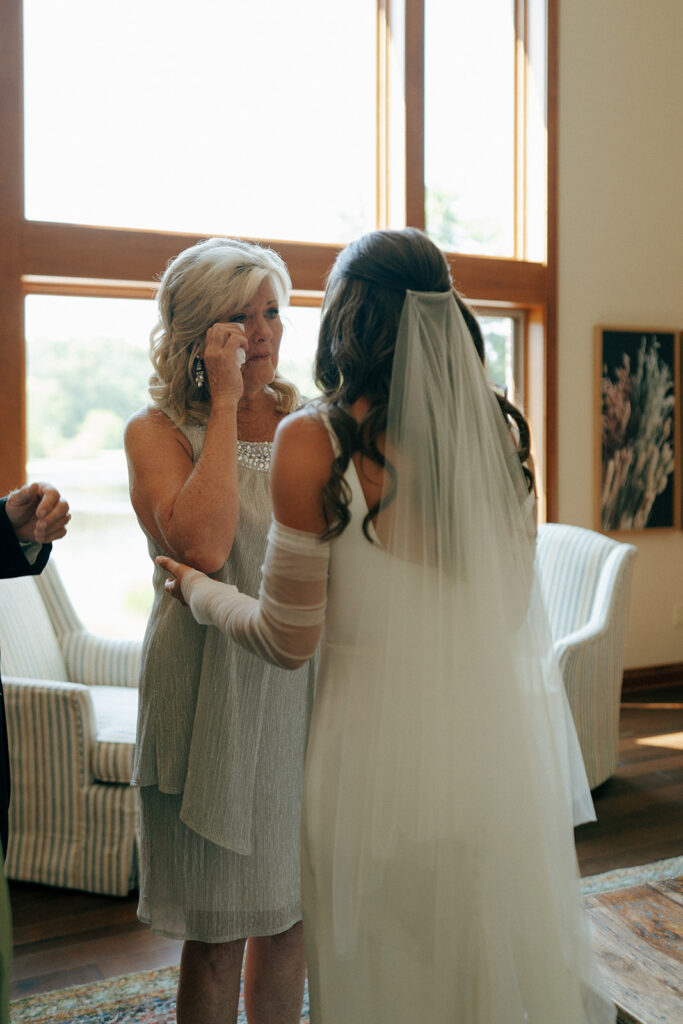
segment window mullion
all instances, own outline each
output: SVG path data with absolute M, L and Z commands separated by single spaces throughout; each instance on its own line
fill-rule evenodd
M 24 195 L 23 175 L 22 10 L 20 0 L 0 0 L 0 61 L 1 75 L 0 102 L 0 252 L 0 307 L 3 317 L 3 328 L 0 334 L 0 359 L 2 366 L 2 380 L 0 398 L 0 435 L 2 439 L 2 464 L 0 468 L 0 495 L 24 481 L 25 451 L 25 404 L 24 375 L 25 371 L 23 298 L 21 288 L 21 266 Z
M 424 143 L 425 123 L 425 72 L 424 61 L 425 39 L 425 0 L 406 0 L 405 19 L 405 177 L 406 224 L 423 229 L 425 225 L 425 147 Z
M 527 129 L 527 60 L 528 44 L 527 21 L 527 0 L 515 0 L 514 5 L 515 31 L 515 74 L 514 97 L 514 254 L 516 259 L 524 259 L 527 255 L 527 155 L 528 150 Z
M 390 222 L 390 206 L 389 119 L 389 73 L 390 57 L 389 0 L 377 0 L 377 26 L 376 35 L 377 57 L 376 72 L 377 76 L 376 87 L 376 177 L 376 222 L 379 227 L 387 227 Z

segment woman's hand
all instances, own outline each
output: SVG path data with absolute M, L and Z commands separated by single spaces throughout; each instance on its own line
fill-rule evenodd
M 238 356 L 241 349 L 246 357 L 247 342 L 243 325 L 239 323 L 226 323 L 220 322 L 213 325 L 207 332 L 202 358 L 206 368 L 213 407 L 222 397 L 238 402 L 243 392 L 243 383 L 241 367 L 244 363 L 244 357 Z
M 171 579 L 166 580 L 164 587 L 167 593 L 178 600 L 186 606 L 187 603 L 182 593 L 182 582 L 188 573 L 198 572 L 189 566 L 178 562 L 167 556 L 158 556 L 155 560 L 157 564 L 171 574 Z

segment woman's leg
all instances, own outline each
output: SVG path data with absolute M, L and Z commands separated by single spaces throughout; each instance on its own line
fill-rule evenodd
M 208 943 L 186 940 L 182 949 L 176 1011 L 178 1024 L 236 1024 L 238 1009 L 242 964 L 246 939 L 241 939 L 226 943 Z
M 245 1006 L 249 1024 L 300 1024 L 306 969 L 302 923 L 299 922 L 285 932 L 276 935 L 250 938 L 248 942 L 245 969 Z

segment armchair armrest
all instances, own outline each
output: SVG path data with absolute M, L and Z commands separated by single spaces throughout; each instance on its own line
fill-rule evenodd
M 62 652 L 70 678 L 76 682 L 86 685 L 103 685 L 137 687 L 140 666 L 142 643 L 136 640 L 125 640 L 101 637 L 82 629 L 64 635 L 61 639 Z
M 623 644 L 615 641 L 614 630 L 598 620 L 590 623 L 554 644 L 567 697 L 572 713 L 584 759 L 589 784 L 592 790 L 614 772 L 618 757 L 620 698 L 623 674 Z
M 13 782 L 13 790 L 26 788 L 41 780 L 42 774 L 55 775 L 55 764 L 60 764 L 64 785 L 83 788 L 92 781 L 92 750 L 95 742 L 96 726 L 94 707 L 88 687 L 77 683 L 9 676 L 2 679 L 6 709 Z M 14 793 L 13 802 L 20 794 Z M 50 781 L 54 786 L 54 776 Z
M 88 836 L 86 808 L 87 797 L 92 788 L 92 770 L 95 724 L 91 695 L 88 687 L 67 682 L 17 677 L 4 679 L 12 783 L 12 794 L 9 810 L 9 841 L 5 866 L 7 877 L 25 881 L 37 881 L 53 886 L 83 887 L 85 849 Z
M 607 637 L 608 631 L 608 623 L 604 620 L 593 619 L 580 628 L 567 635 L 560 640 L 555 642 L 554 648 L 564 676 L 566 667 L 573 662 L 582 649 L 586 651 L 591 650 L 591 656 L 594 656 L 595 647 L 599 642 Z

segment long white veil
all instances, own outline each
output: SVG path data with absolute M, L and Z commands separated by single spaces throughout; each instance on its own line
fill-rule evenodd
M 349 720 L 343 723 L 340 779 L 357 780 L 338 793 L 333 844 L 334 943 L 340 958 L 360 947 L 367 958 L 388 945 L 397 1004 L 412 998 L 408 979 L 418 970 L 422 985 L 421 1019 L 486 1024 L 607 1022 L 615 1019 L 611 1004 L 600 993 L 579 891 L 571 823 L 593 817 L 592 803 L 534 572 L 534 510 L 512 437 L 490 387 L 453 293 L 407 293 L 399 330 L 388 412 L 386 455 L 393 468 L 375 529 L 383 554 L 380 585 L 367 586 L 359 599 L 359 621 L 377 643 L 359 645 L 348 677 L 366 679 L 371 659 L 371 686 L 349 705 Z

